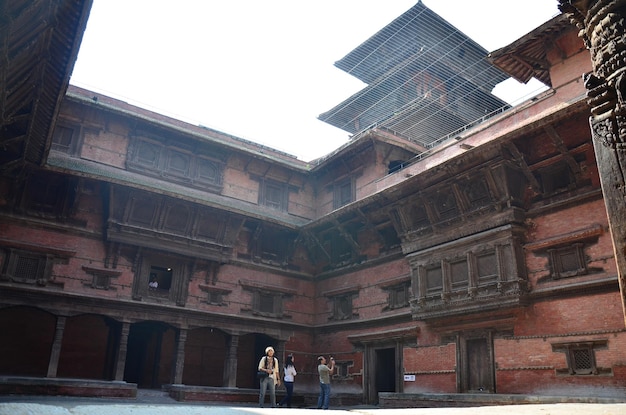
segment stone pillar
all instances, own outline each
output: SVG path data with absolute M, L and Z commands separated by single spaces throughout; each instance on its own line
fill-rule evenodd
M 226 360 L 224 368 L 223 381 L 223 387 L 235 388 L 237 379 L 237 356 L 239 339 L 239 335 L 232 334 L 228 340 L 228 348 Z
M 173 380 L 173 384 L 182 384 L 183 371 L 184 367 L 185 353 L 185 346 L 187 334 L 187 329 L 180 328 L 178 331 L 177 336 L 176 354 L 174 368 Z
M 56 324 L 55 334 L 52 346 L 47 374 L 47 378 L 55 378 L 57 374 L 58 366 L 61 350 L 63 335 L 66 322 L 66 317 L 62 316 L 58 316 Z
M 590 123 L 601 183 L 605 201 L 616 261 L 625 323 L 626 321 L 626 137 L 626 3 L 619 0 L 559 0 L 559 7 L 578 28 L 579 32 L 591 54 L 593 72 L 584 75 L 588 101 L 591 107 Z
M 127 353 L 129 333 L 130 327 L 130 323 L 124 321 L 122 324 L 119 342 L 116 360 L 116 367 L 114 377 L 114 381 L 123 381 L 125 369 L 125 365 Z

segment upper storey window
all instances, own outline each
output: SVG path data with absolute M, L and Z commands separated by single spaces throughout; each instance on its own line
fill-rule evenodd
M 127 168 L 132 171 L 137 171 L 143 174 L 167 179 L 172 181 L 213 192 L 221 192 L 224 163 L 219 156 L 215 157 L 205 154 L 199 154 L 197 149 L 174 147 L 159 141 L 143 137 L 137 137 L 131 143 L 128 156 Z
M 355 199 L 355 193 L 353 179 L 349 178 L 336 183 L 335 183 L 333 187 L 333 208 L 337 209 L 354 201 Z
M 259 204 L 275 209 L 283 211 L 288 211 L 289 193 L 288 185 L 270 180 L 262 180 L 260 183 Z
M 53 134 L 52 145 L 52 149 L 58 151 L 72 155 L 76 155 L 79 149 L 80 128 L 67 125 L 57 125 Z

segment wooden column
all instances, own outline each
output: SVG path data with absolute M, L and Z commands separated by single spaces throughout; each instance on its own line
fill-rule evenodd
M 57 376 L 58 364 L 60 356 L 63 336 L 65 326 L 66 322 L 66 317 L 62 316 L 58 316 L 57 319 L 54 339 L 49 360 L 49 364 L 47 374 L 47 378 L 54 378 Z
M 177 336 L 176 354 L 174 368 L 173 380 L 172 384 L 182 384 L 183 371 L 184 367 L 185 353 L 185 346 L 187 334 L 187 329 L 180 328 L 178 331 Z
M 626 3 L 618 0 L 559 0 L 559 7 L 580 30 L 580 34 L 591 54 L 593 72 L 584 75 L 588 101 L 591 107 L 590 123 L 592 135 L 607 212 L 617 265 L 624 319 L 626 324 L 626 137 L 626 34 L 624 30 L 626 26 Z
M 116 366 L 114 378 L 115 381 L 123 381 L 124 377 L 125 365 L 127 353 L 129 333 L 130 327 L 130 323 L 124 321 L 122 324 L 119 343 L 118 348 L 116 360 Z
M 227 356 L 224 368 L 223 381 L 223 387 L 235 388 L 237 379 L 237 356 L 239 340 L 239 335 L 231 335 L 228 341 L 228 349 Z

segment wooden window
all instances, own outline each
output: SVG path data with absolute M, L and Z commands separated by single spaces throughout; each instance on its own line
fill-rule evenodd
M 33 214 L 43 216 L 51 216 L 60 217 L 65 216 L 69 213 L 67 207 L 71 206 L 73 200 L 73 193 L 68 192 L 68 182 L 64 177 L 50 174 L 44 175 L 32 175 L 28 180 L 23 195 L 23 205 L 26 210 Z M 65 200 L 70 197 L 72 200 Z
M 490 194 L 486 182 L 483 179 L 473 180 L 466 184 L 465 191 L 471 210 L 477 209 L 486 205 L 490 202 Z
M 159 178 L 165 176 L 171 181 L 213 192 L 221 192 L 222 184 L 222 175 L 224 163 L 209 156 L 196 154 L 193 149 L 182 149 L 183 145 L 175 143 L 170 147 L 158 138 L 150 139 L 141 137 L 134 139 L 131 143 L 128 153 L 127 166 L 129 170 Z
M 224 305 L 224 301 L 223 296 L 224 298 L 224 293 L 220 291 L 209 291 L 207 295 L 207 301 L 209 304 L 218 305 Z
M 449 191 L 451 192 L 438 194 L 435 199 L 435 206 L 438 213 L 441 219 L 450 219 L 458 216 L 458 210 L 456 200 L 453 192 Z
M 543 192 L 549 195 L 569 189 L 573 185 L 575 184 L 575 180 L 567 164 L 563 163 L 558 163 L 553 166 L 544 168 L 537 171 L 537 178 L 542 187 Z
M 388 292 L 388 302 L 387 309 L 394 309 L 406 307 L 409 305 L 409 293 L 410 281 L 409 281 L 386 288 Z
M 441 293 L 443 288 L 443 278 L 442 269 L 440 265 L 429 267 L 428 266 L 425 270 L 426 294 L 430 295 L 431 294 Z
M 588 271 L 584 257 L 583 243 L 577 243 L 569 246 L 556 249 L 552 249 L 548 251 L 550 256 L 550 263 L 552 271 L 552 278 L 556 279 L 587 274 Z
M 286 211 L 288 210 L 288 201 L 289 193 L 287 185 L 285 184 L 268 180 L 263 180 L 260 184 L 261 187 L 259 197 L 259 202 L 260 204 L 277 210 Z
M 166 165 L 164 166 L 165 172 L 169 175 L 177 176 L 181 178 L 190 178 L 191 159 L 191 155 L 177 151 L 173 150 L 169 150 L 167 156 Z
M 134 161 L 143 166 L 152 169 L 158 169 L 160 157 L 161 148 L 158 144 L 144 140 L 138 140 L 135 153 L 134 152 L 133 157 Z
M 255 290 L 253 293 L 253 301 L 252 308 L 253 314 L 263 315 L 269 317 L 281 317 L 283 313 L 283 302 L 281 294 L 273 291 L 263 290 Z
M 148 284 L 148 296 L 165 297 L 169 297 L 169 292 L 172 286 L 173 280 L 173 269 L 169 267 L 151 266 Z
M 8 259 L 6 263 L 6 268 L 4 272 L 5 276 L 12 281 L 30 284 L 36 284 L 45 285 L 51 271 L 53 258 L 49 255 L 42 254 L 19 250 L 8 249 Z
M 77 146 L 78 137 L 78 131 L 74 128 L 62 125 L 58 125 L 55 129 L 53 136 L 52 145 L 52 149 L 58 151 L 72 155 L 75 155 L 78 145 Z
M 494 251 L 478 254 L 475 257 L 478 282 L 480 284 L 490 283 L 496 281 L 498 278 L 498 266 L 496 252 Z
M 333 311 L 332 320 L 341 320 L 352 319 L 353 315 L 353 294 L 346 294 L 344 295 L 340 295 L 333 298 Z
M 352 178 L 350 178 L 337 183 L 333 186 L 333 208 L 336 209 L 348 204 L 355 200 L 355 194 L 354 189 L 353 182 Z
M 600 340 L 553 344 L 552 347 L 554 352 L 562 352 L 566 354 L 567 369 L 557 369 L 557 374 L 566 375 L 595 375 L 608 373 L 611 369 L 602 369 L 598 367 L 596 363 L 595 353 L 595 349 L 606 348 L 608 343 L 607 339 L 598 339 Z
M 452 261 L 451 260 L 449 270 L 450 270 L 450 274 L 451 290 L 464 290 L 468 288 L 469 280 L 469 269 L 467 259 L 463 258 L 465 259 Z

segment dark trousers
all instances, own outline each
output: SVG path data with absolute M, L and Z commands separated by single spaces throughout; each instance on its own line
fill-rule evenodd
M 294 382 L 290 382 L 284 381 L 285 388 L 287 393 L 285 397 L 279 402 L 279 406 L 281 406 L 285 405 L 290 408 L 291 408 L 291 402 L 293 394 Z

